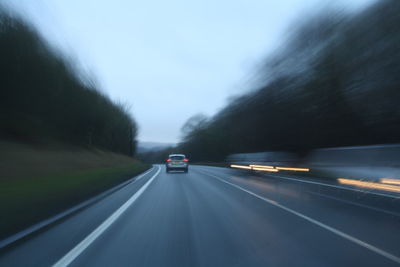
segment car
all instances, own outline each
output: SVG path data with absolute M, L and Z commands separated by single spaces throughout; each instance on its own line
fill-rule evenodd
M 189 161 L 184 154 L 171 154 L 168 157 L 167 161 L 166 159 L 166 172 L 168 172 L 171 170 L 183 170 L 184 172 L 188 172 L 189 165 L 188 161 Z

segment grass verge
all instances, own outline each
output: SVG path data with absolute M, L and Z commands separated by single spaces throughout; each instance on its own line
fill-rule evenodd
M 133 159 L 110 152 L 76 149 L 63 150 L 59 148 L 53 149 L 24 146 L 20 144 L 7 144 L 8 149 L 18 156 L 20 150 L 20 157 L 14 157 L 10 152 L 6 158 L 7 150 L 2 152 L 2 163 L 9 161 L 8 168 L 0 168 L 0 213 L 2 218 L 0 222 L 0 240 L 8 236 L 75 205 L 124 181 L 146 170 L 149 166 Z M 43 164 L 28 164 L 37 161 L 39 156 Z M 20 167 L 13 172 L 11 165 Z M 61 164 L 63 157 L 65 161 Z

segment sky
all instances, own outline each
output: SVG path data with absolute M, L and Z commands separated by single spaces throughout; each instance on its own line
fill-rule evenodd
M 1 0 L 10 5 L 36 26 L 45 39 L 69 58 L 82 71 L 86 73 L 96 81 L 100 89 L 112 99 L 127 104 L 139 127 L 138 141 L 145 141 L 173 143 L 180 141 L 182 126 L 189 117 L 200 113 L 210 117 L 227 104 L 230 97 L 244 93 L 251 88 L 251 79 L 264 59 L 282 44 L 288 31 L 295 21 L 304 18 L 327 6 L 339 7 L 353 10 L 367 6 L 373 0 L 175 0 L 147 0 L 143 1 L 129 0 Z

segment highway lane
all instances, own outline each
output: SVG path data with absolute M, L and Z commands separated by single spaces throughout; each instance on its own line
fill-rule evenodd
M 60 261 L 83 241 L 135 195 L 135 200 L 110 224 L 84 248 L 76 250 L 70 266 L 289 266 L 398 266 L 400 254 L 400 215 L 393 206 L 378 205 L 365 194 L 361 200 L 357 192 L 338 193 L 321 186 L 282 179 L 272 175 L 258 175 L 237 170 L 202 166 L 191 166 L 189 173 L 170 172 L 165 174 L 164 166 L 159 174 L 156 167 L 143 178 L 130 184 L 95 204 L 67 218 L 63 221 L 12 247 L 3 251 L 0 257 L 0 266 L 50 266 Z M 393 200 L 384 200 L 397 203 Z

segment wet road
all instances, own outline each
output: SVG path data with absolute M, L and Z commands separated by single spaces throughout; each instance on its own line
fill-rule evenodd
M 350 187 L 338 186 L 329 181 L 272 174 L 257 174 L 245 171 L 203 166 L 191 166 L 189 173 L 174 172 L 166 173 L 164 166 L 154 166 L 147 174 L 94 204 L 43 230 L 31 237 L 3 250 L 0 255 L 0 266 L 200 266 L 400 266 L 400 201 L 395 194 L 376 194 L 354 190 Z

